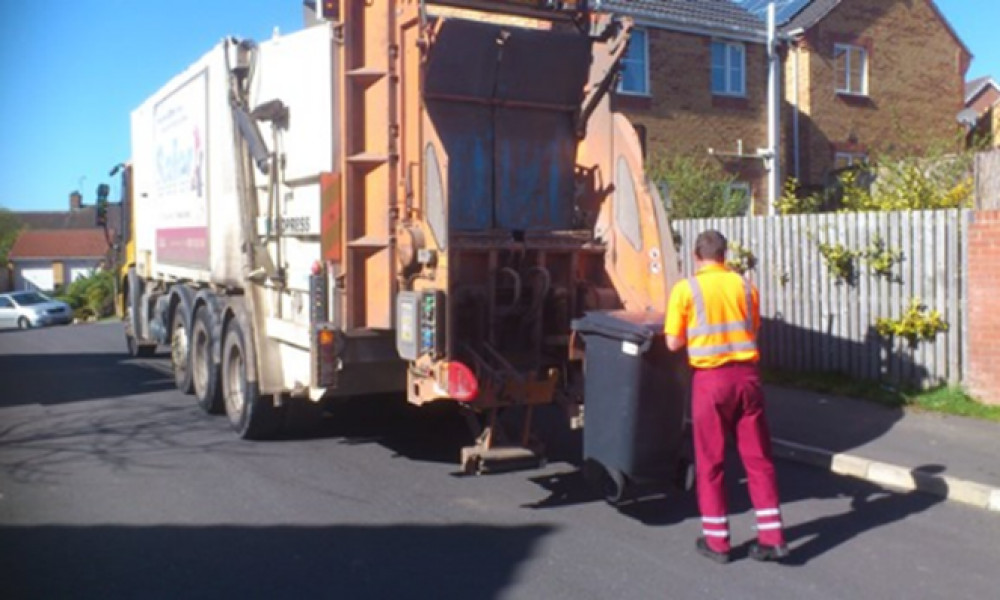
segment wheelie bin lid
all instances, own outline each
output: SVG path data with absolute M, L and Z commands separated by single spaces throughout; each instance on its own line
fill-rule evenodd
M 609 311 L 589 311 L 583 317 L 573 320 L 571 324 L 572 329 L 581 334 L 595 334 L 610 338 L 642 345 L 646 344 L 654 337 L 662 333 L 664 324 L 664 314 L 657 312 L 644 312 L 619 310 Z

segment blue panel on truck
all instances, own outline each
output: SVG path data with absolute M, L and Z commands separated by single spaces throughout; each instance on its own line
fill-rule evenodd
M 427 101 L 429 117 L 437 124 L 437 131 L 447 154 L 447 171 L 445 175 L 447 181 L 448 213 L 449 229 L 457 231 L 479 231 L 491 228 L 493 223 L 493 194 L 492 190 L 494 146 L 492 111 L 488 106 L 440 101 Z
M 572 228 L 573 210 L 573 168 L 575 157 L 575 140 L 572 119 L 565 113 L 516 109 L 497 110 L 496 128 L 497 144 L 495 211 L 497 226 L 503 229 L 532 231 L 543 230 L 563 230 Z

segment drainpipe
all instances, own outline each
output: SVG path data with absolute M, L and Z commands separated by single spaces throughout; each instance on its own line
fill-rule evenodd
M 799 85 L 799 60 L 800 50 L 796 39 L 790 47 L 794 49 L 793 66 L 793 122 L 792 126 L 793 130 L 792 134 L 794 173 L 796 180 L 801 181 L 800 158 L 800 128 Z
M 768 148 L 765 154 L 764 160 L 768 173 L 768 214 L 773 216 L 781 188 L 780 177 L 779 145 L 780 139 L 780 58 L 777 45 L 775 4 L 771 2 L 768 6 L 767 15 L 767 52 L 769 68 L 768 75 Z

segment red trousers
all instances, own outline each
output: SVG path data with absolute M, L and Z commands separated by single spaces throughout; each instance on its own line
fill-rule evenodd
M 771 439 L 764 411 L 764 396 L 756 364 L 732 363 L 715 369 L 695 369 L 692 382 L 692 411 L 698 500 L 706 542 L 711 549 L 718 552 L 728 552 L 730 548 L 727 502 L 724 479 L 724 464 L 727 433 L 733 435 L 747 475 L 750 498 L 755 510 L 759 543 L 772 546 L 784 544 L 775 471 L 772 458 Z

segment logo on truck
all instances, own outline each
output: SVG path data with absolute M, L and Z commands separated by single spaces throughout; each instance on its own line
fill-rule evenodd
M 167 95 L 154 107 L 153 118 L 155 158 L 155 193 L 159 215 L 157 234 L 158 261 L 182 266 L 205 267 L 208 263 L 208 196 L 206 184 L 207 74 L 203 71 Z

